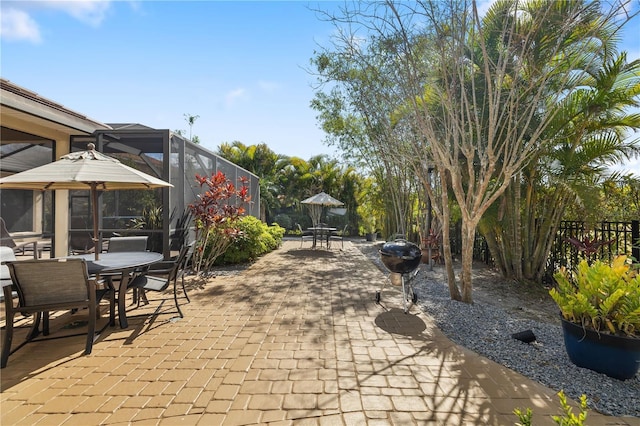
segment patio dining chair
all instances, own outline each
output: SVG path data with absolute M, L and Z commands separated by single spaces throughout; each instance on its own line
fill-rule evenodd
M 328 244 L 329 249 L 331 246 L 331 242 L 334 241 L 340 241 L 341 245 L 341 248 L 344 248 L 344 240 L 347 233 L 348 228 L 348 224 L 343 227 L 343 228 L 341 232 L 333 232 L 329 235 Z
M 95 242 L 90 232 L 86 231 L 88 225 L 83 217 L 79 216 L 72 216 L 70 220 L 69 252 L 72 254 L 82 254 L 93 253 L 95 250 Z
M 311 231 L 304 231 L 301 226 L 300 224 L 296 224 L 301 237 L 301 243 L 300 247 L 302 247 L 305 240 L 312 241 L 313 243 L 314 239 L 314 233 Z
M 5 246 L 0 246 L 0 285 L 3 289 L 6 286 L 10 286 L 12 282 L 8 266 L 7 267 L 6 262 L 15 261 L 16 257 L 14 252 L 12 248 Z M 0 302 L 4 301 L 4 291 L 0 290 L 3 294 L 0 294 Z M 17 298 L 17 292 L 12 289 L 12 298 Z
M 181 278 L 183 294 L 189 301 L 184 284 L 184 271 L 186 263 L 188 259 L 188 254 L 193 246 L 193 243 L 189 245 L 183 245 L 178 255 L 175 259 L 168 261 L 158 262 L 149 267 L 145 274 L 138 275 L 128 283 L 128 287 L 142 291 L 137 300 L 139 305 L 141 297 L 147 303 L 149 302 L 146 296 L 146 292 L 150 291 L 157 292 L 163 292 L 168 289 L 170 285 L 173 285 L 173 297 L 177 312 L 182 319 L 184 316 L 180 308 L 178 300 L 177 285 L 178 278 Z
M 147 251 L 147 244 L 148 236 L 125 236 L 123 237 L 111 237 L 109 240 L 107 252 L 112 252 Z
M 96 323 L 98 315 L 98 302 L 103 295 L 110 294 L 111 300 L 110 306 L 111 310 L 110 315 L 112 321 L 115 315 L 113 297 L 113 293 L 106 289 L 96 292 L 96 280 L 89 279 L 85 259 L 49 259 L 47 260 L 28 260 L 7 262 L 12 281 L 11 285 L 3 287 L 5 299 L 6 325 L 4 340 L 0 360 L 0 368 L 6 367 L 10 355 L 38 336 L 40 320 L 43 317 L 43 335 L 47 336 L 49 332 L 48 312 L 52 311 L 88 309 L 88 329 L 84 354 L 87 355 L 91 353 L 95 336 Z M 11 351 L 14 327 L 14 317 L 19 313 L 24 315 L 33 314 L 33 323 L 24 343 Z M 12 289 L 18 293 L 18 304 L 14 303 L 11 296 Z
M 116 237 L 111 237 L 108 241 L 107 253 L 122 252 L 147 251 L 147 244 L 148 236 L 118 236 Z M 121 274 L 103 274 L 103 277 L 108 280 L 112 289 L 117 288 L 113 283 L 114 281 L 118 281 L 122 279 Z M 136 276 L 144 274 L 146 268 L 134 270 L 129 279 L 132 279 Z M 134 290 L 134 301 L 138 300 L 139 296 L 137 290 Z
M 23 242 L 16 242 L 13 236 L 9 232 L 6 226 L 4 219 L 0 216 L 0 246 L 5 247 L 9 247 L 15 253 L 26 254 L 27 251 L 32 251 L 35 260 L 39 257 L 39 253 L 44 249 L 46 244 L 50 249 L 50 240 L 44 240 L 40 241 L 41 245 L 38 249 L 38 240 Z

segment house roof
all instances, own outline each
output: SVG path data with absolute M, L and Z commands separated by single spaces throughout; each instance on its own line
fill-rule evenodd
M 111 129 L 108 125 L 104 124 L 63 106 L 34 92 L 13 83 L 5 79 L 0 79 L 0 87 L 1 93 L 0 100 L 3 123 L 7 122 L 7 118 L 15 118 L 35 122 L 43 127 L 67 133 L 81 133 L 90 134 L 99 129 Z
M 61 135 L 83 134 L 88 135 L 99 129 L 111 129 L 108 125 L 99 122 L 67 108 L 34 92 L 13 83 L 5 79 L 0 79 L 0 115 L 2 119 L 0 134 L 1 145 L 0 152 L 3 172 L 17 172 L 35 167 L 53 160 L 51 148 L 46 146 L 51 140 L 59 139 Z

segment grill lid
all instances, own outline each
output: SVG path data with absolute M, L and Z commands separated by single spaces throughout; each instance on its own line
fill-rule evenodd
M 385 243 L 379 251 L 382 261 L 386 268 L 392 272 L 404 274 L 412 272 L 419 266 L 421 259 L 421 250 L 417 245 L 403 239 L 398 239 L 394 241 Z

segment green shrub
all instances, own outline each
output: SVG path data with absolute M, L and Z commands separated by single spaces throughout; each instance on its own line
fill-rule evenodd
M 273 250 L 279 247 L 286 232 L 285 228 L 278 225 L 278 223 L 274 223 L 266 229 L 270 233 L 274 240 L 274 244 L 275 244 L 271 249 Z
M 277 248 L 281 243 L 285 230 L 277 224 L 268 226 L 253 216 L 245 216 L 240 219 L 238 224 L 241 234 L 216 261 L 216 265 L 236 264 L 248 262 Z
M 276 215 L 274 221 L 276 224 L 280 226 L 286 230 L 290 230 L 293 226 L 293 222 L 290 216 L 286 214 L 282 213 Z

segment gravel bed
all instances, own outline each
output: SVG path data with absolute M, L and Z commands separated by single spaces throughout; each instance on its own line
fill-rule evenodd
M 440 330 L 452 341 L 557 391 L 564 390 L 565 394 L 577 401 L 582 394 L 587 394 L 589 408 L 608 415 L 640 417 L 640 373 L 630 380 L 622 381 L 574 365 L 566 355 L 561 326 L 518 316 L 513 312 L 507 312 L 498 305 L 475 304 L 471 305 L 451 300 L 446 283 L 438 274 L 422 269 L 413 280 L 413 288 L 418 297 L 418 305 L 422 311 L 434 319 Z M 537 339 L 528 344 L 512 338 L 511 334 L 530 329 Z M 385 271 L 376 250 L 369 250 L 364 246 L 358 246 L 379 268 Z

